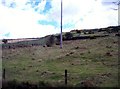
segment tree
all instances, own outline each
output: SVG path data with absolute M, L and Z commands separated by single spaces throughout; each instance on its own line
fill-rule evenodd
M 3 39 L 2 42 L 4 42 L 5 44 L 9 41 L 7 39 Z

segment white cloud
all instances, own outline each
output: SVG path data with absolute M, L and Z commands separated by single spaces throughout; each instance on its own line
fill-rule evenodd
M 100 3 L 100 1 L 96 3 L 90 13 L 89 13 L 85 16 L 86 17 L 82 19 L 84 19 L 83 22 L 79 21 L 78 22 L 76 25 L 76 28 L 82 29 L 85 28 L 98 28 L 105 27 L 113 25 L 118 25 L 118 11 L 110 9 L 110 7 L 102 5 L 102 3 Z
M 36 7 L 39 8 L 40 11 L 43 11 L 46 3 L 46 0 L 43 1 Z
M 79 2 L 74 0 L 62 0 L 63 1 L 63 24 L 65 24 L 70 23 L 75 24 L 75 28 L 81 29 L 82 28 L 89 28 L 106 27 L 112 25 L 117 25 L 118 23 L 117 18 L 118 18 L 117 14 L 118 16 L 118 11 L 113 11 L 115 10 L 109 9 L 112 7 L 110 6 L 115 7 L 115 5 L 107 6 L 105 6 L 102 4 L 103 0 L 79 0 Z M 56 0 L 52 0 L 52 4 L 53 8 L 52 7 L 51 12 L 48 16 L 48 18 L 50 18 L 54 20 L 57 20 L 57 22 L 60 22 L 60 2 L 61 0 L 57 1 Z M 79 20 L 82 19 L 83 21 Z M 67 29 L 62 29 L 65 30 Z
M 3 12 L 0 15 L 0 32 L 1 32 L 0 34 L 1 36 L 0 37 L 3 38 L 3 35 L 1 35 L 2 34 L 6 34 L 4 33 L 10 32 L 10 38 L 17 38 L 32 37 L 39 37 L 54 33 L 55 31 L 53 26 L 48 25 L 46 26 L 38 24 L 37 21 L 41 19 L 45 19 L 47 18 L 43 15 L 42 15 L 35 13 L 31 10 L 25 11 L 17 9 L 14 9 L 10 8 L 12 9 L 2 6 L 0 6 L 0 12 Z
M 6 1 L 8 6 L 9 6 L 10 1 L 12 1 L 16 2 L 16 5 L 17 7 L 13 9 L 14 8 L 9 8 L 0 4 L 0 38 L 1 38 L 5 37 L 2 35 L 10 32 L 10 38 L 16 38 L 33 37 L 37 37 L 44 36 L 48 34 L 56 33 L 60 32 L 60 28 L 55 28 L 54 26 L 50 25 L 41 25 L 37 23 L 39 19 L 40 20 L 44 20 L 51 21 L 51 20 L 55 21 L 60 25 L 60 0 L 53 0 L 51 1 L 52 7 L 49 12 L 44 15 L 40 14 L 39 13 L 34 11 L 35 8 L 39 8 L 39 11 L 43 11 L 46 3 L 46 0 L 43 0 L 39 5 L 32 8 L 30 4 L 26 5 L 24 4 L 29 1 L 28 0 L 9 0 L 9 2 L 6 0 L 4 1 Z M 63 3 L 63 25 L 66 24 L 70 23 L 75 26 L 75 29 L 91 28 L 106 27 L 112 25 L 118 25 L 118 12 L 119 11 L 110 9 L 111 7 L 113 8 L 115 7 L 116 9 L 116 5 L 105 5 L 102 3 L 106 0 L 62 0 L 64 2 Z M 64 31 L 68 31 L 74 29 L 72 26 L 71 28 L 66 28 L 62 30 Z M 21 10 L 21 9 L 25 9 L 26 10 Z
M 91 10 L 94 5 L 93 0 L 79 0 L 79 2 L 76 1 L 76 2 L 73 0 L 63 0 L 63 22 L 64 20 L 66 24 L 66 20 L 68 22 L 67 20 L 76 20 L 87 13 L 87 12 Z M 54 17 L 52 18 L 56 19 L 60 20 L 60 0 L 59 1 L 59 2 L 55 0 L 53 0 L 52 3 L 53 8 L 52 8 L 50 17 Z

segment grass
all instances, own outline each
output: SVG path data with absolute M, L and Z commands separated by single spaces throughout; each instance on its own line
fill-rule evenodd
M 75 85 L 86 79 L 93 80 L 96 85 L 100 87 L 114 87 L 118 86 L 118 56 L 118 43 L 113 43 L 118 41 L 117 37 L 111 36 L 108 37 L 100 38 L 90 40 L 88 39 L 84 40 L 64 41 L 63 44 L 63 49 L 60 49 L 60 47 L 56 45 L 52 47 L 48 47 L 36 46 L 23 48 L 9 49 L 4 49 L 3 52 L 3 66 L 6 70 L 6 80 L 11 80 L 15 79 L 19 81 L 26 81 L 35 82 L 44 81 L 52 83 L 57 82 L 60 84 L 64 84 L 64 70 L 67 69 L 68 71 L 68 84 L 73 85 Z M 111 52 L 112 56 L 106 55 L 107 52 Z M 111 48 L 107 48 L 106 46 L 111 46 Z M 111 74 L 109 75 L 106 74 Z

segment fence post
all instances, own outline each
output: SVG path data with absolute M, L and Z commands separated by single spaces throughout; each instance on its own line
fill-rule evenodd
M 5 79 L 5 67 L 3 70 L 3 79 Z
M 67 85 L 67 70 L 65 68 L 65 85 Z

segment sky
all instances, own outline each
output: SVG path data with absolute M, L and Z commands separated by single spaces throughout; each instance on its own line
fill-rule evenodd
M 61 4 L 60 6 L 61 0 L 0 0 L 0 39 L 9 39 L 26 38 L 41 37 L 52 34 L 60 33 L 60 18 Z M 117 26 L 118 24 L 118 7 L 120 0 L 62 0 L 63 4 L 63 32 L 65 32 L 76 29 L 80 30 L 82 29 L 86 29 L 99 28 L 111 26 Z

